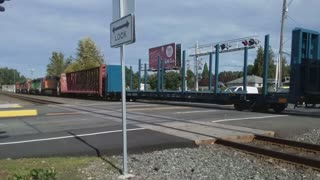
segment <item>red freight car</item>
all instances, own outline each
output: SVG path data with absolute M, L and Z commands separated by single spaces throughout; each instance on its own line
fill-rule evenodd
M 104 82 L 106 75 L 106 65 L 104 64 L 99 67 L 74 72 L 66 73 L 61 74 L 60 81 L 57 90 L 58 95 L 63 94 L 70 94 L 93 95 L 97 95 L 101 97 L 103 96 Z

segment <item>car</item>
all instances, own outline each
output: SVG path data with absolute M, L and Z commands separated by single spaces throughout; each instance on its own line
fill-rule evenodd
M 239 94 L 237 93 L 242 94 L 258 94 L 258 89 L 257 87 L 247 86 L 247 91 L 245 92 L 244 93 L 243 86 L 231 86 L 233 87 L 229 87 L 222 92 L 225 93 L 235 93 Z

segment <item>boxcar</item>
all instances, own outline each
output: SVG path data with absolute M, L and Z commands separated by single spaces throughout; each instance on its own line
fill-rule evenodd
M 106 74 L 106 65 L 101 65 L 101 66 L 89 69 L 74 72 L 66 73 L 61 74 L 59 83 L 57 88 L 57 92 L 59 96 L 61 94 L 70 95 L 74 94 L 79 95 L 83 95 L 98 96 L 102 97 L 104 92 L 104 82 Z

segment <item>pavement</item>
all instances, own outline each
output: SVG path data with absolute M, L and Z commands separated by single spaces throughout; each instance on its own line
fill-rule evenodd
M 193 147 L 197 145 L 214 143 L 217 138 L 221 138 L 241 142 L 250 142 L 253 138 L 255 134 L 262 134 L 272 136 L 289 136 L 295 133 L 303 133 L 303 131 L 317 127 L 320 128 L 320 118 L 313 116 L 302 116 L 285 113 L 281 114 L 246 112 L 241 112 L 233 110 L 230 106 L 204 107 L 194 107 L 182 105 L 157 104 L 134 102 L 127 102 L 128 146 L 129 152 L 143 152 L 156 149 L 175 147 Z M 0 118 L 0 158 L 42 157 L 49 156 L 70 156 L 85 155 L 118 154 L 122 153 L 122 133 L 121 102 L 88 101 L 80 100 L 76 103 L 72 104 L 46 105 L 25 105 L 15 109 L 23 110 L 26 109 L 36 109 L 37 115 L 29 117 L 4 117 Z

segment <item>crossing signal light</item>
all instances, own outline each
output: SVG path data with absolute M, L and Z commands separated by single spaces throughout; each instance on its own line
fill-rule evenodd
M 246 40 L 241 42 L 243 43 L 242 44 L 245 46 L 249 45 L 248 44 L 248 41 Z
M 249 46 L 250 46 L 258 44 L 258 41 L 254 39 L 250 39 L 249 42 Z
M 0 6 L 0 12 L 4 12 L 5 10 L 6 9 L 2 6 Z M 9 1 L 7 0 L 0 0 L 0 4 L 4 3 L 5 1 Z
M 221 50 L 223 50 L 227 47 L 226 46 L 225 44 L 221 44 L 220 46 Z

